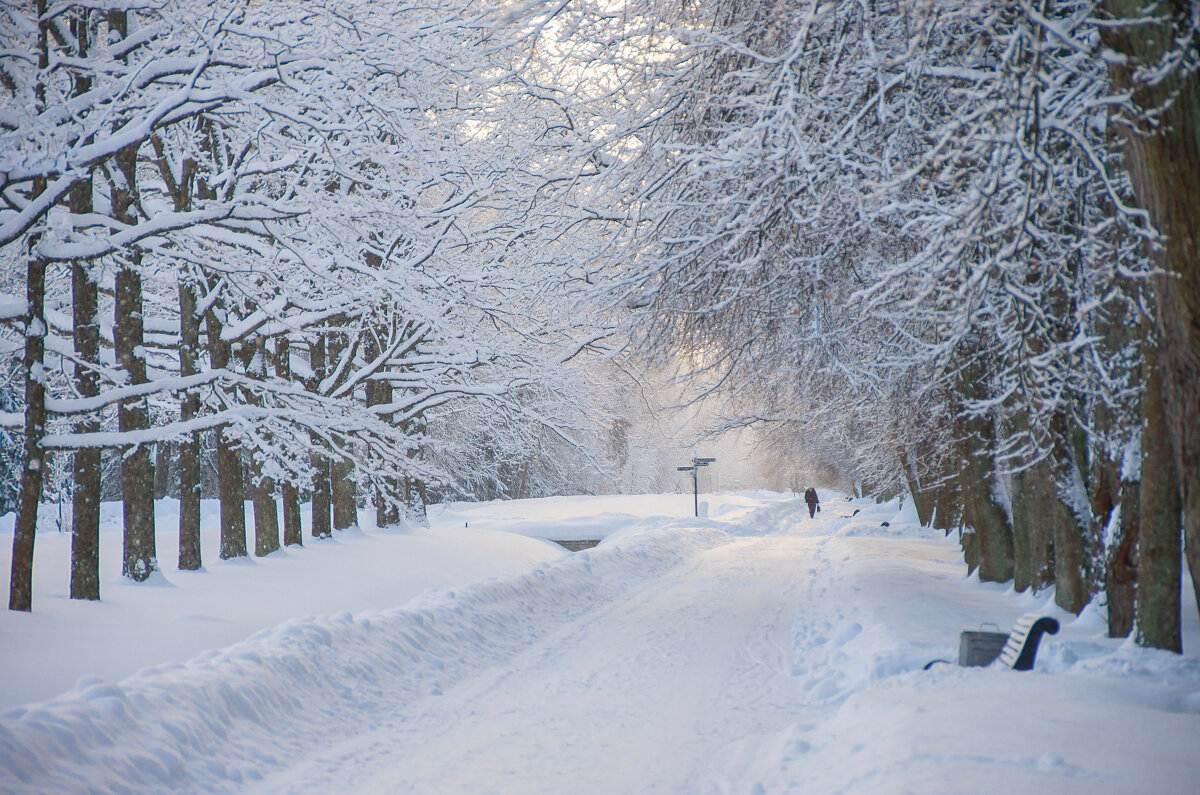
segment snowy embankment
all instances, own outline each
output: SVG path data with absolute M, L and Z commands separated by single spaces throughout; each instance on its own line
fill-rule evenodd
M 373 531 L 351 538 L 374 552 L 356 563 L 361 578 L 385 576 L 366 559 L 404 552 L 413 571 L 471 537 L 517 571 L 464 587 L 430 592 L 399 607 L 293 619 L 219 651 L 141 671 L 115 685 L 92 679 L 49 701 L 0 715 L 0 792 L 124 790 L 494 792 L 889 792 L 916 791 L 1193 792 L 1200 781 L 1200 760 L 1192 746 L 1200 728 L 1200 635 L 1194 606 L 1185 601 L 1185 656 L 1153 651 L 1105 638 L 1097 610 L 1077 619 L 1054 608 L 1048 594 L 1022 595 L 966 577 L 953 541 L 918 527 L 907 509 L 832 498 L 814 521 L 800 503 L 761 493 L 713 498 L 710 520 L 666 519 L 686 507 L 678 496 L 589 498 L 452 506 L 426 535 Z M 1058 617 L 1064 631 L 1045 640 L 1034 672 L 923 666 L 929 659 L 955 657 L 959 631 L 991 622 L 1005 628 L 1029 609 Z M 483 529 L 491 523 L 522 533 L 571 537 L 571 523 L 608 538 L 594 550 L 566 555 L 538 541 Z M 24 625 L 8 623 L 5 634 L 20 644 Z M 551 559 L 518 565 L 533 548 Z
M 656 533 L 653 543 L 614 543 L 601 552 L 572 557 L 539 541 L 492 532 L 491 549 L 511 567 L 528 545 L 547 550 L 552 560 L 516 577 L 494 578 L 456 590 L 430 591 L 403 608 L 294 619 L 219 651 L 208 651 L 191 660 L 148 667 L 116 684 L 84 676 L 72 690 L 42 704 L 13 708 L 0 715 L 0 791 L 150 790 L 238 788 L 332 739 L 353 732 L 378 709 L 393 710 L 409 701 L 428 696 L 531 645 L 546 634 L 628 591 L 629 587 L 676 565 L 695 549 L 716 544 L 725 536 L 718 530 Z M 469 558 L 490 539 L 443 527 L 437 535 L 450 534 L 450 545 L 432 545 L 421 554 L 410 546 L 399 551 L 417 555 L 403 566 L 417 571 L 457 546 Z M 614 515 L 604 533 L 639 522 L 627 515 Z M 560 523 L 544 514 L 540 520 L 549 536 Z M 325 560 L 344 573 L 346 564 Z M 253 585 L 242 580 L 244 598 Z M 37 621 L 37 614 L 15 618 Z M 229 603 L 231 619 L 239 612 Z

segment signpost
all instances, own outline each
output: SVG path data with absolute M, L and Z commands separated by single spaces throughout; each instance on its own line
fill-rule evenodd
M 704 458 L 692 457 L 692 466 L 677 467 L 677 471 L 684 471 L 691 472 L 693 480 L 695 515 L 698 519 L 699 514 L 698 507 L 698 471 L 700 467 L 704 467 L 709 465 L 717 460 L 714 458 Z

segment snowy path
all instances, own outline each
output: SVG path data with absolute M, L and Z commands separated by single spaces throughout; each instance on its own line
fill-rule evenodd
M 366 737 L 351 739 L 265 789 L 328 791 L 336 787 L 360 791 L 421 792 L 565 792 L 584 787 L 592 792 L 719 792 L 738 777 L 757 736 L 778 731 L 796 719 L 785 706 L 792 683 L 787 668 L 792 626 L 808 592 L 797 584 L 798 566 L 812 555 L 812 540 L 784 537 L 737 540 L 712 550 L 546 638 L 506 666 L 485 673 L 394 717 Z
M 555 557 L 523 571 L 424 595 L 401 606 L 295 618 L 220 650 L 142 671 L 114 684 L 93 677 L 51 700 L 0 713 L 0 792 L 475 793 L 885 793 L 918 792 L 1192 793 L 1200 790 L 1200 758 L 1193 751 L 1200 728 L 1200 648 L 1194 605 L 1184 619 L 1184 656 L 1106 638 L 1100 614 L 1092 609 L 1077 618 L 1054 608 L 1051 594 L 1023 594 L 965 577 L 954 540 L 920 527 L 897 503 L 833 500 L 815 521 L 798 502 L 758 493 L 723 497 L 709 520 L 666 519 L 673 494 L 647 501 L 642 517 L 611 511 L 623 498 L 590 498 L 557 506 L 556 533 L 568 508 L 579 509 L 580 524 L 611 531 L 599 548 Z M 959 630 L 990 622 L 1004 628 L 1028 610 L 1057 616 L 1064 630 L 1044 643 L 1034 672 L 923 666 L 929 659 L 955 657 Z M 551 504 L 478 506 L 527 527 Z M 403 539 L 366 535 L 360 541 L 385 551 Z M 542 544 L 495 533 L 495 543 Z

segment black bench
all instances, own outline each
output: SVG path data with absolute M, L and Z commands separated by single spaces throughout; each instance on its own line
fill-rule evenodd
M 1057 634 L 1060 628 L 1059 622 L 1053 618 L 1030 613 L 1020 617 L 1009 634 L 977 631 L 966 631 L 961 634 L 959 666 L 985 666 L 994 665 L 1021 671 L 1032 670 L 1040 640 L 1044 634 Z M 937 663 L 949 663 L 949 660 L 934 660 L 924 666 L 925 671 Z

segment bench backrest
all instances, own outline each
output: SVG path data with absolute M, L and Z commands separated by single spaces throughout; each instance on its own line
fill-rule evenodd
M 998 664 L 1016 670 L 1032 670 L 1039 642 L 1043 633 L 1056 634 L 1059 630 L 1059 623 L 1055 618 L 1041 617 L 1031 612 L 1021 617 L 1014 626 L 998 658 Z

